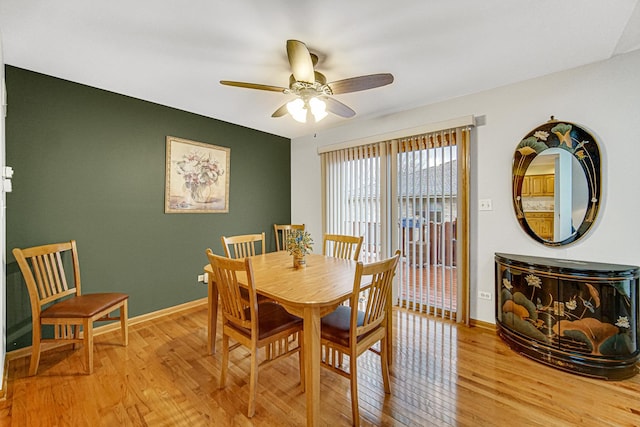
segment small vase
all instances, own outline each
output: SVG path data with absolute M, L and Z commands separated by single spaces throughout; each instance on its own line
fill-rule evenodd
M 304 255 L 293 255 L 293 267 L 296 269 L 302 268 L 306 267 L 306 261 Z

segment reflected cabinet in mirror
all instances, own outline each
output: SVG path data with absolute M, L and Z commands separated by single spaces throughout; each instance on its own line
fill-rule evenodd
M 513 202 L 517 218 L 524 231 L 537 241 L 549 246 L 559 246 L 574 242 L 586 234 L 595 221 L 600 204 L 601 182 L 600 153 L 596 139 L 587 131 L 574 123 L 557 121 L 553 119 L 534 129 L 526 135 L 518 145 L 514 154 L 512 180 Z

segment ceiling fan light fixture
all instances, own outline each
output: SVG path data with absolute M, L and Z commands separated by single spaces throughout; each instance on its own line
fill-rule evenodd
M 297 98 L 287 103 L 287 110 L 292 117 L 297 121 L 301 123 L 305 123 L 306 121 L 307 110 L 305 107 L 305 103 L 301 98 Z
M 318 63 L 318 56 L 310 52 L 304 43 L 298 40 L 287 40 L 287 55 L 292 74 L 289 79 L 289 87 L 283 87 L 253 83 L 224 80 L 219 81 L 224 85 L 266 91 L 278 92 L 296 97 L 297 98 L 281 106 L 272 113 L 271 117 L 275 118 L 284 116 L 287 112 L 297 121 L 303 123 L 313 120 L 317 123 L 325 118 L 329 112 L 343 118 L 351 118 L 355 116 L 355 111 L 332 96 L 366 90 L 388 85 L 394 81 L 393 75 L 389 73 L 382 73 L 357 76 L 327 83 L 326 77 L 320 72 L 316 71 L 315 67 Z
M 311 112 L 315 118 L 315 122 L 319 122 L 329 114 L 326 111 L 326 102 L 315 97 L 309 100 L 309 105 Z
M 287 103 L 286 106 L 288 112 L 295 120 L 301 123 L 307 123 L 307 118 L 313 116 L 315 122 L 318 122 L 325 118 L 328 114 L 326 110 L 326 103 L 322 100 L 312 96 L 310 99 L 297 98 Z

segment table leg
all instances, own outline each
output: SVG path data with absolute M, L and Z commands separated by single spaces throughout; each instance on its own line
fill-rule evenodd
M 320 362 L 321 348 L 320 312 L 318 307 L 306 307 L 304 310 L 303 323 L 304 321 L 304 344 L 306 396 L 307 426 L 316 426 L 320 424 L 319 416 L 320 398 L 320 371 L 321 367 Z
M 217 328 L 218 299 L 218 292 L 211 273 L 207 274 L 208 280 L 208 311 L 207 342 L 209 352 L 212 356 L 215 352 L 215 344 Z

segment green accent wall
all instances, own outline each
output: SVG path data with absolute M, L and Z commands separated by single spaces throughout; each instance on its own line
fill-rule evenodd
M 6 163 L 14 168 L 13 191 L 7 195 L 7 351 L 31 345 L 31 319 L 29 298 L 19 270 L 11 253 L 12 249 L 75 239 L 78 245 L 83 293 L 112 291 L 130 294 L 129 313 L 132 317 L 206 297 L 206 285 L 196 281 L 207 261 L 205 250 L 208 246 L 216 253 L 223 254 L 219 236 L 266 232 L 268 252 L 274 250 L 273 223 L 290 223 L 290 140 L 236 125 L 6 65 L 8 108 L 6 120 Z M 167 135 L 230 148 L 230 169 L 229 212 L 212 214 L 164 214 L 166 139 Z

